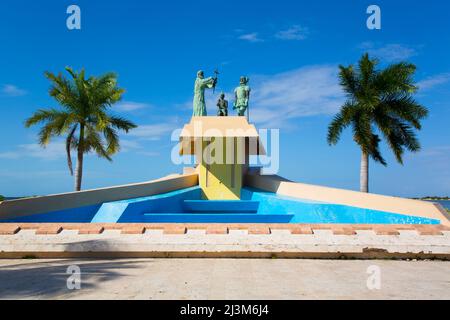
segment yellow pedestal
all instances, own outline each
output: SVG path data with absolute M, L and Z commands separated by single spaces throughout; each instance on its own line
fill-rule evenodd
M 204 163 L 200 164 L 199 179 L 200 186 L 202 190 L 202 195 L 203 199 L 212 200 L 239 200 L 242 186 L 242 171 L 243 165 L 235 164 L 214 164 L 208 165 Z

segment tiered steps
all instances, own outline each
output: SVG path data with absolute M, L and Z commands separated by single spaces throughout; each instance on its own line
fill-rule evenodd
M 212 200 L 183 200 L 183 207 L 186 213 L 144 213 L 144 219 L 146 222 L 159 223 L 288 223 L 292 219 L 294 215 L 278 214 L 257 214 L 259 203 L 258 201 L 244 201 Z
M 183 200 L 183 207 L 186 212 L 200 213 L 205 212 L 238 213 L 257 213 L 259 206 L 259 201 L 248 201 L 242 200 L 238 201 L 226 200 Z
M 144 221 L 148 223 L 289 223 L 294 215 L 280 214 L 259 214 L 237 213 L 144 213 Z

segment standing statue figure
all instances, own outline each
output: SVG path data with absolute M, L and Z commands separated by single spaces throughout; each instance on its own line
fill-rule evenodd
M 205 99 L 205 89 L 210 89 L 215 87 L 217 83 L 217 78 L 209 77 L 205 79 L 203 71 L 198 71 L 194 89 L 193 112 L 193 116 L 206 116 L 207 114 Z
M 218 111 L 217 115 L 220 116 L 228 116 L 228 100 L 225 99 L 225 94 L 222 92 L 220 95 L 220 97 L 217 102 Z
M 251 90 L 249 86 L 248 87 L 249 78 L 244 76 L 240 78 L 240 86 L 235 89 L 235 96 L 234 109 L 237 110 L 239 116 L 245 116 L 245 113 L 248 108 L 249 104 L 250 94 Z

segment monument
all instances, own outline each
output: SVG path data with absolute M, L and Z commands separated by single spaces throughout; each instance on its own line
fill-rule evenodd
M 247 111 L 249 104 L 250 94 L 251 90 L 249 86 L 248 87 L 249 78 L 247 77 L 242 76 L 240 79 L 240 85 L 234 90 L 235 96 L 234 109 L 237 110 L 239 116 L 245 116 L 245 112 Z
M 193 116 L 207 116 L 207 113 L 205 99 L 205 91 L 208 87 L 208 89 L 215 88 L 218 80 L 217 75 L 217 71 L 215 77 L 204 78 L 204 72 L 200 70 L 197 73 L 197 77 L 195 82 L 194 91 L 193 112 Z
M 248 123 L 245 118 L 236 116 L 222 117 L 209 116 L 207 117 L 192 117 L 191 122 L 185 125 L 180 135 L 180 155 L 187 156 L 195 156 L 200 189 L 204 200 L 240 200 L 244 181 L 244 176 L 249 170 L 251 156 L 267 155 L 260 139 L 259 134 L 254 125 Z

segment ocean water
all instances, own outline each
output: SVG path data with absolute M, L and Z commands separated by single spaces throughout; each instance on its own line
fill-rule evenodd
M 429 202 L 433 202 L 438 203 L 440 204 L 445 208 L 450 210 L 450 200 L 434 200 Z

